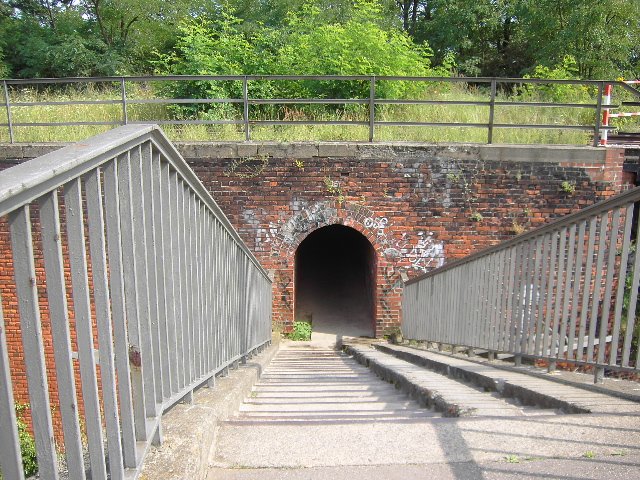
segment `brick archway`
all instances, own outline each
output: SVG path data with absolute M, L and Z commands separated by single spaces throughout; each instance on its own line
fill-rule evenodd
M 371 275 L 374 285 L 374 336 L 381 337 L 388 328 L 400 324 L 400 306 L 402 287 L 402 278 L 412 265 L 406 261 L 407 247 L 393 233 L 393 226 L 386 217 L 356 202 L 342 202 L 332 199 L 327 199 L 322 201 L 303 205 L 295 214 L 266 233 L 268 237 L 268 247 L 266 264 L 273 274 L 273 313 L 274 323 L 285 331 L 290 331 L 294 321 L 295 307 L 295 255 L 298 248 L 308 237 L 318 230 L 331 225 L 339 225 L 353 229 L 366 238 L 375 253 L 376 261 L 375 272 Z
M 338 224 L 334 224 L 316 229 L 305 237 L 296 249 L 294 264 L 294 317 L 296 321 L 310 321 L 313 326 L 312 340 L 332 343 L 344 337 L 371 337 L 375 335 L 377 254 L 372 244 L 362 233 L 351 227 Z

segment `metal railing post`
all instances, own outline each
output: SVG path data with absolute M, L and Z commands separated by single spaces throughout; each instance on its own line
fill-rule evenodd
M 121 76 L 121 97 L 122 101 L 123 119 L 123 123 L 124 125 L 128 124 L 127 100 L 126 94 L 125 79 L 126 78 L 122 77 Z
M 249 141 L 250 139 L 249 111 L 248 92 L 248 81 L 247 76 L 244 76 L 243 81 L 243 116 L 245 135 L 245 140 Z
M 375 76 L 371 76 L 370 81 L 369 111 L 369 142 L 373 142 L 374 138 L 375 116 Z
M 598 90 L 597 99 L 596 114 L 594 131 L 593 140 L 593 147 L 597 147 L 599 144 L 599 138 L 601 126 L 602 112 L 602 101 L 604 86 L 604 82 L 598 82 Z
M 14 136 L 12 120 L 10 102 L 7 83 L 5 79 L 3 82 L 5 102 L 9 135 L 10 143 L 14 143 Z
M 491 80 L 491 89 L 489 111 L 488 136 L 488 144 L 492 144 L 493 142 L 494 114 L 495 116 L 495 103 L 497 86 L 497 82 L 495 78 Z

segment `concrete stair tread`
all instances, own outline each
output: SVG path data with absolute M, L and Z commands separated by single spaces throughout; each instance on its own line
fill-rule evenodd
M 395 411 L 410 409 L 414 407 L 413 402 L 403 402 L 384 403 L 378 402 L 369 404 L 360 402 L 356 403 L 346 403 L 333 402 L 335 403 L 277 404 L 262 404 L 244 403 L 240 408 L 240 412 L 277 411 L 291 411 L 295 412 L 314 411 L 375 411 L 383 411 L 391 409 Z
M 395 345 L 377 345 L 376 348 L 383 352 L 388 353 L 417 364 L 423 364 L 428 368 L 434 368 L 438 371 L 447 371 L 452 376 L 460 377 L 489 389 L 497 390 L 506 396 L 514 396 L 526 403 L 538 403 L 549 408 L 559 408 L 569 413 L 588 413 L 611 412 L 611 405 L 616 405 L 621 411 L 632 412 L 640 412 L 640 404 L 627 400 L 565 384 L 515 371 L 510 371 L 496 368 L 488 364 L 481 364 L 441 353 L 419 350 L 413 348 Z
M 255 418 L 270 417 L 283 419 L 288 418 L 304 417 L 307 418 L 311 417 L 326 418 L 330 417 L 351 418 L 359 418 L 363 417 L 372 418 L 395 418 L 399 416 L 422 417 L 441 417 L 438 414 L 425 410 L 425 413 L 420 413 L 413 410 L 402 409 L 402 410 L 363 411 L 356 410 L 343 412 L 337 411 L 301 411 L 281 412 L 267 411 L 241 412 L 240 418 Z
M 424 408 L 390 385 L 380 381 L 374 374 L 343 353 L 330 350 L 291 349 L 287 348 L 280 351 L 265 370 L 259 382 L 254 385 L 251 395 L 246 398 L 233 422 L 255 425 L 262 421 L 269 423 L 290 422 L 368 422 L 417 421 L 441 416 L 440 414 Z
M 322 415 L 315 415 L 310 413 L 307 415 L 267 415 L 269 414 L 251 416 L 245 415 L 232 418 L 222 423 L 229 425 L 235 425 L 240 426 L 245 425 L 254 427 L 259 426 L 293 423 L 306 425 L 315 424 L 322 425 L 339 423 L 365 423 L 369 424 L 386 423 L 422 422 L 442 417 L 437 413 L 427 411 L 423 414 L 395 412 L 391 415 L 384 416 L 367 414 L 353 415 L 328 414 Z
M 345 350 L 363 364 L 368 364 L 373 371 L 384 379 L 392 382 L 421 401 L 443 412 L 448 416 L 476 416 L 481 415 L 524 416 L 521 408 L 473 387 L 420 367 L 406 361 L 368 347 L 354 346 L 347 346 Z

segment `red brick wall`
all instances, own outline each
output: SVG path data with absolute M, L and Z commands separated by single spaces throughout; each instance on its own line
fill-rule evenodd
M 377 253 L 376 335 L 381 336 L 387 328 L 399 324 L 402 277 L 411 277 L 438 266 L 445 261 L 464 256 L 584 207 L 620 191 L 623 187 L 622 167 L 624 151 L 557 147 L 492 147 L 401 145 L 248 145 L 207 147 L 201 144 L 182 145 L 182 153 L 249 246 L 274 277 L 274 322 L 288 329 L 293 322 L 295 290 L 294 260 L 296 248 L 309 233 L 325 225 L 342 224 L 355 228 L 369 239 Z

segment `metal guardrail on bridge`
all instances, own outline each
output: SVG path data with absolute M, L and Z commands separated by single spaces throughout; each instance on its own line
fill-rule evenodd
M 368 128 L 368 142 L 376 141 L 376 128 L 382 127 L 463 127 L 487 130 L 487 143 L 493 143 L 495 129 L 547 129 L 580 130 L 593 133 L 593 146 L 598 146 L 601 133 L 613 128 L 602 124 L 603 111 L 620 107 L 603 103 L 603 94 L 606 86 L 615 85 L 630 93 L 637 101 L 640 97 L 640 91 L 621 81 L 562 80 L 523 78 L 462 77 L 413 77 L 356 75 L 352 76 L 323 75 L 315 76 L 278 75 L 199 75 L 195 76 L 149 76 L 37 79 L 3 79 L 4 102 L 0 104 L 6 111 L 6 122 L 0 125 L 8 129 L 11 143 L 15 141 L 15 129 L 21 127 L 80 126 L 110 126 L 140 123 L 166 125 L 241 125 L 245 140 L 251 140 L 251 129 L 255 126 L 323 125 L 359 126 Z M 361 98 L 253 98 L 249 92 L 249 84 L 280 81 L 360 82 L 368 86 L 368 95 Z M 151 85 L 160 82 L 240 82 L 242 86 L 242 96 L 238 98 L 133 98 L 128 97 L 127 85 Z M 488 92 L 488 99 L 483 101 L 398 98 L 377 98 L 377 87 L 382 82 L 405 82 L 430 84 L 460 84 L 485 88 Z M 383 120 L 376 116 L 376 107 L 386 105 L 419 105 L 474 106 L 486 108 L 486 121 L 471 123 L 416 119 L 409 121 L 397 121 Z M 276 118 L 266 119 L 252 117 L 251 107 L 261 105 L 308 105 L 312 104 L 344 106 L 349 104 L 362 105 L 368 107 L 368 120 L 344 119 L 337 120 L 291 119 Z M 118 85 L 119 98 L 104 100 L 81 99 L 65 101 L 11 101 L 10 89 L 16 87 L 69 85 L 67 84 Z M 46 122 L 38 121 L 26 122 L 13 120 L 13 109 L 45 106 L 49 107 L 63 105 L 112 105 L 121 106 L 121 117 L 90 121 L 80 118 L 72 121 Z M 144 104 L 167 105 L 225 104 L 242 106 L 240 117 L 211 119 L 194 118 L 186 119 L 170 119 L 148 118 L 137 120 L 131 119 L 131 106 Z M 532 124 L 522 123 L 501 123 L 495 121 L 496 108 L 532 107 L 592 110 L 593 124 L 565 124 L 561 122 Z M 594 89 L 595 101 L 580 103 L 565 103 L 549 101 L 520 101 L 516 99 L 500 100 L 497 94 L 500 88 L 513 88 L 525 85 L 574 86 Z
M 161 415 L 204 383 L 213 386 L 216 375 L 263 348 L 271 340 L 271 281 L 190 168 L 156 126 L 129 125 L 5 170 L 0 177 L 0 244 L 11 249 L 11 257 L 0 258 L 0 267 L 13 272 L 15 281 L 0 306 L 0 470 L 5 479 L 24 478 L 14 407 L 14 380 L 24 378 L 24 372 L 15 370 L 17 331 L 21 331 L 21 349 L 25 362 L 31 416 L 40 478 L 58 479 L 60 467 L 54 439 L 64 438 L 64 457 L 68 478 L 84 478 L 90 467 L 92 479 L 135 478 L 151 442 L 161 442 Z M 18 303 L 18 313 L 5 309 L 4 325 L 1 307 Z M 6 330 L 12 328 L 9 358 Z M 52 411 L 59 420 L 53 428 Z
M 407 282 L 403 294 L 403 334 L 407 338 L 513 354 L 518 363 L 522 357 L 547 360 L 551 367 L 560 362 L 593 367 L 597 381 L 601 380 L 606 369 L 638 373 L 640 362 L 640 326 L 636 317 L 640 274 L 640 257 L 637 246 L 640 225 L 634 212 L 634 205 L 640 201 L 640 188 L 636 188 L 508 241 L 442 267 Z

